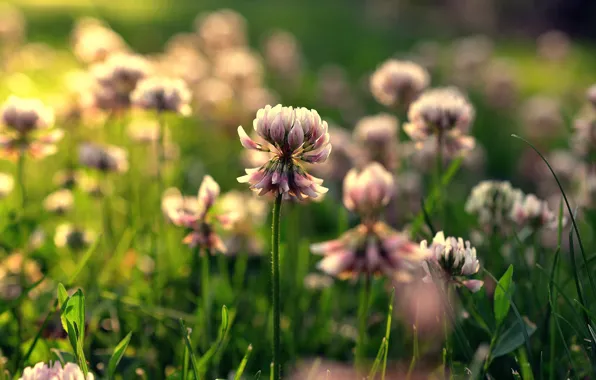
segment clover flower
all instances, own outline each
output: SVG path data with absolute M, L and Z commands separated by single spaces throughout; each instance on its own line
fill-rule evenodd
M 237 90 L 259 86 L 262 82 L 264 69 L 260 58 L 257 54 L 245 48 L 239 48 L 235 49 L 228 49 L 218 54 L 215 60 L 213 70 L 215 76 L 224 80 Z
M 495 59 L 485 68 L 483 75 L 483 90 L 488 103 L 495 108 L 505 109 L 514 106 L 517 99 L 519 90 L 513 65 L 508 61 L 500 59 Z
M 569 56 L 571 49 L 571 42 L 569 36 L 563 32 L 558 30 L 550 30 L 540 35 L 536 40 L 537 48 L 537 52 L 540 57 L 549 61 L 558 62 L 564 61 Z
M 128 49 L 122 37 L 107 26 L 102 21 L 90 18 L 84 18 L 77 21 L 72 34 L 72 40 L 73 50 L 77 58 L 84 63 L 94 63 L 103 61 L 112 54 L 124 52 Z
M 174 112 L 185 116 L 190 114 L 190 106 L 191 94 L 183 80 L 158 77 L 151 77 L 139 81 L 135 89 L 131 94 L 131 101 L 133 105 L 143 109 L 152 110 L 159 112 Z
M 511 213 L 515 204 L 523 198 L 523 193 L 518 189 L 514 189 L 509 182 L 489 181 L 482 181 L 472 189 L 465 206 L 466 212 L 477 216 L 479 224 L 490 231 L 490 228 L 506 229 L 509 223 Z
M 169 222 L 174 223 L 173 220 L 177 220 L 186 216 L 190 216 L 195 215 L 198 211 L 198 202 L 197 197 L 191 196 L 183 196 L 177 188 L 169 188 L 163 193 L 161 201 L 161 209 L 164 215 Z
M 596 114 L 590 112 L 577 118 L 574 122 L 574 132 L 570 141 L 572 150 L 579 156 L 584 158 L 591 159 L 596 153 Z
M 525 131 L 529 138 L 533 140 L 540 140 L 542 141 L 556 138 L 565 130 L 565 126 L 561 111 L 561 104 L 557 99 L 542 95 L 538 95 L 531 98 L 524 102 L 521 109 L 521 115 Z
M 465 241 L 461 238 L 449 237 L 446 238 L 443 231 L 439 231 L 434 237 L 431 245 L 429 246 L 426 240 L 422 241 L 420 245 L 421 249 L 430 251 L 430 257 L 429 262 L 433 263 L 443 270 L 447 280 L 463 285 L 467 287 L 474 292 L 478 291 L 482 286 L 484 282 L 477 280 L 464 280 L 464 278 L 474 275 L 479 271 L 480 264 L 476 257 L 476 248 L 472 247 L 469 241 Z
M 376 115 L 364 117 L 357 122 L 353 133 L 353 137 L 357 145 L 361 146 L 360 153 L 366 162 L 376 161 L 382 164 L 389 170 L 395 169 L 397 165 L 397 147 L 399 127 L 397 118 L 387 113 L 381 113 Z
M 74 197 L 71 190 L 67 189 L 61 189 L 50 194 L 44 199 L 43 206 L 46 211 L 57 214 L 65 214 L 73 208 L 74 202 Z
M 2 49 L 8 51 L 3 51 L 3 53 L 7 53 L 21 44 L 25 38 L 27 22 L 23 12 L 19 9 L 6 2 L 0 3 L 0 39 L 2 43 Z
M 512 208 L 511 213 L 511 219 L 520 226 L 528 226 L 537 229 L 544 227 L 552 229 L 557 227 L 557 218 L 553 211 L 550 208 L 547 202 L 538 198 L 533 194 L 527 194 L 524 198 L 517 199 Z
M 53 154 L 57 151 L 56 144 L 63 136 L 63 131 L 60 129 L 51 129 L 54 122 L 54 113 L 52 109 L 46 106 L 38 99 L 25 99 L 14 96 L 10 96 L 0 111 L 2 127 L 2 131 L 0 131 L 0 147 L 3 151 L 2 154 L 8 158 L 13 159 L 26 152 L 35 158 L 40 158 Z
M 406 280 L 410 279 L 410 272 L 427 256 L 427 252 L 408 239 L 407 235 L 394 230 L 383 222 L 378 222 L 368 225 L 361 224 L 341 235 L 338 239 L 310 245 L 311 251 L 315 254 L 325 255 L 324 259 L 318 263 L 317 267 L 327 274 L 344 279 L 357 277 L 359 274 L 372 275 L 384 274 L 393 279 Z
M 341 183 L 350 169 L 359 164 L 360 155 L 357 146 L 353 140 L 350 132 L 343 128 L 329 125 L 329 130 L 330 138 L 334 143 L 333 154 L 323 163 L 319 165 L 314 165 L 311 167 L 313 174 L 326 180 L 330 180 Z M 256 152 L 254 151 L 246 151 L 249 152 Z
M 128 171 L 128 155 L 126 151 L 120 147 L 109 145 L 103 146 L 89 143 L 85 143 L 79 147 L 79 162 L 84 166 L 103 172 L 115 172 L 122 173 Z
M 52 365 L 48 365 L 42 362 L 38 362 L 34 367 L 26 367 L 23 371 L 23 375 L 18 379 L 23 380 L 94 380 L 94 374 L 89 373 L 85 376 L 77 364 L 73 363 L 66 363 L 63 368 L 60 362 L 56 362 Z
M 389 107 L 402 106 L 405 110 L 429 84 L 430 76 L 426 70 L 418 64 L 408 61 L 401 61 L 392 59 L 383 63 L 372 75 L 370 81 L 370 89 L 372 94 L 377 101 L 382 104 Z
M 384 169 L 382 165 L 376 162 L 364 166 L 363 170 L 353 169 L 348 172 L 344 180 L 343 187 L 343 201 L 344 205 L 348 210 L 356 212 L 363 219 L 364 223 L 373 223 L 378 219 L 384 208 L 389 202 L 394 193 L 395 189 L 394 179 L 391 173 Z
M 199 247 L 210 252 L 218 251 L 216 252 L 226 253 L 227 249 L 223 241 L 215 230 L 216 226 L 226 229 L 228 229 L 234 220 L 232 215 L 220 214 L 213 212 L 213 206 L 220 192 L 219 186 L 210 175 L 206 175 L 199 189 L 196 205 L 193 205 L 181 196 L 177 200 L 173 197 L 173 193 L 170 193 L 170 200 L 162 204 L 167 217 L 174 225 L 186 227 L 192 231 L 184 238 L 183 242 L 191 247 Z
M 408 113 L 409 123 L 404 125 L 404 132 L 422 148 L 424 141 L 435 140 L 438 149 L 444 149 L 445 153 L 451 155 L 472 149 L 475 144 L 474 138 L 467 135 L 474 117 L 474 110 L 466 98 L 456 88 L 440 88 L 426 91 L 410 106 Z
M 242 15 L 230 9 L 222 9 L 210 13 L 199 15 L 195 21 L 195 27 L 199 36 L 201 48 L 208 54 L 212 56 L 217 53 L 228 49 L 246 45 L 246 21 Z
M 109 56 L 104 62 L 93 65 L 90 70 L 97 82 L 97 86 L 94 91 L 95 104 L 98 108 L 112 110 L 116 110 L 126 108 L 130 105 L 130 95 L 135 89 L 138 82 L 147 77 L 153 70 L 150 64 L 145 58 L 135 55 L 121 53 L 117 53 Z
M 96 238 L 96 234 L 92 231 L 81 228 L 68 223 L 64 223 L 57 226 L 54 237 L 54 244 L 58 247 L 62 248 L 67 247 L 75 251 L 83 250 L 90 246 Z
M 317 111 L 300 108 L 284 107 L 280 105 L 273 107 L 268 105 L 258 111 L 256 117 L 253 122 L 253 126 L 258 136 L 264 140 L 263 144 L 256 142 L 248 136 L 242 127 L 237 127 L 241 143 L 244 148 L 269 153 L 270 157 L 267 163 L 259 167 L 246 169 L 247 175 L 238 178 L 239 183 L 249 183 L 251 189 L 261 195 L 269 193 L 280 194 L 287 198 L 301 200 L 308 198 L 316 198 L 328 191 L 321 185 L 323 181 L 310 175 L 304 168 L 304 164 L 314 164 L 324 162 L 328 157 L 331 151 L 330 139 L 327 122 L 322 120 Z
M 264 43 L 264 54 L 267 65 L 276 73 L 285 79 L 290 80 L 294 80 L 300 78 L 303 65 L 303 59 L 298 40 L 294 35 L 286 31 L 281 30 L 277 30 L 267 37 Z

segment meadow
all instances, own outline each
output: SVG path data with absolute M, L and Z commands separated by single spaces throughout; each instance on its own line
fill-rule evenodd
M 463 33 L 440 23 L 422 27 L 419 14 L 399 25 L 377 2 L 203 2 L 79 2 L 0 4 L 0 380 L 17 379 L 388 379 L 590 379 L 596 372 L 596 270 L 596 155 L 596 51 L 588 44 L 555 30 L 513 38 Z

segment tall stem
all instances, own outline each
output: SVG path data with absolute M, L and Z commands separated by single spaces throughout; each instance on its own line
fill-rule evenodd
M 358 371 L 364 371 L 365 349 L 367 338 L 367 332 L 368 310 L 371 285 L 371 278 L 369 274 L 365 274 L 363 278 L 363 283 L 361 289 L 358 313 L 358 340 L 356 346 L 356 358 L 355 356 L 356 366 Z
M 443 166 L 443 148 L 442 143 L 443 139 L 441 134 L 438 132 L 436 142 L 436 157 L 435 180 L 435 187 L 437 190 L 436 208 L 438 216 L 439 214 L 440 229 L 444 229 L 444 225 L 445 221 L 444 214 L 445 211 L 444 206 L 443 188 L 442 184 Z
M 211 337 L 211 303 L 210 280 L 210 258 L 211 254 L 209 249 L 204 249 L 201 256 L 201 289 L 203 305 L 204 327 L 204 349 L 207 349 L 210 343 Z
M 280 265 L 279 261 L 280 229 L 280 213 L 281 209 L 282 195 L 278 194 L 275 201 L 273 209 L 272 226 L 272 255 L 271 259 L 272 265 L 272 295 L 273 317 L 273 380 L 281 380 L 280 345 L 281 336 L 280 331 Z
M 156 141 L 156 147 L 158 159 L 156 171 L 157 173 L 157 183 L 158 199 L 161 199 L 164 189 L 164 182 L 163 169 L 165 145 L 165 125 L 164 114 L 158 110 L 157 114 L 158 126 L 158 135 Z M 159 302 L 161 295 L 161 274 L 166 269 L 162 267 L 163 264 L 161 258 L 161 242 L 160 237 L 165 235 L 165 227 L 163 217 L 161 217 L 160 213 L 157 213 L 157 233 L 154 234 L 154 244 L 155 254 L 154 252 L 155 271 L 154 284 L 156 292 L 156 301 Z
M 26 204 L 26 200 L 25 177 L 25 156 L 26 154 L 24 150 L 21 150 L 19 154 L 17 165 L 17 183 L 19 194 L 20 199 L 19 200 L 22 213 L 25 208 Z

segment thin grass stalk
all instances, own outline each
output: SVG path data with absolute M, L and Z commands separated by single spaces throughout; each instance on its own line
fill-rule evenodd
M 25 168 L 26 152 L 23 150 L 21 150 L 18 157 L 16 172 L 17 170 L 17 185 L 19 194 L 19 198 L 20 212 L 24 212 L 26 205 L 27 201 L 27 197 L 25 183 Z
M 203 348 L 207 349 L 211 340 L 211 303 L 210 280 L 210 258 L 211 254 L 209 249 L 204 249 L 200 256 L 201 262 L 201 296 L 203 303 L 203 326 L 204 330 L 203 339 Z
M 437 190 L 436 207 L 439 217 L 439 223 L 440 229 L 444 229 L 445 225 L 445 209 L 443 191 L 444 187 L 442 183 L 443 169 L 443 155 L 442 138 L 441 134 L 437 134 L 436 155 L 436 163 L 434 184 Z
M 280 217 L 282 198 L 282 194 L 278 194 L 275 201 L 272 213 L 272 253 L 271 257 L 272 269 L 272 296 L 273 318 L 273 332 L 272 355 L 273 359 L 272 364 L 272 378 L 275 380 L 281 380 L 281 338 L 280 323 L 281 318 L 280 307 L 280 256 L 279 252 L 280 246 Z
M 366 353 L 367 331 L 368 311 L 370 299 L 371 285 L 371 276 L 368 274 L 364 274 L 362 281 L 358 313 L 358 340 L 356 346 L 356 352 L 355 359 L 357 370 L 359 371 L 363 370 Z

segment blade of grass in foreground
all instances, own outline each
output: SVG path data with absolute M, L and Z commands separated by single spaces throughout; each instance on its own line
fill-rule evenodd
M 238 368 L 234 377 L 234 380 L 240 380 L 244 371 L 252 351 L 252 346 L 250 343 L 243 358 Z
M 557 176 L 551 166 L 546 159 L 541 153 L 535 146 L 525 139 L 512 133 L 512 137 L 519 139 L 523 141 L 531 147 L 540 157 L 544 161 L 555 180 L 563 197 L 565 203 L 572 223 L 573 229 L 575 232 L 578 242 L 583 259 L 587 267 L 587 260 L 585 251 L 584 247 L 574 213 L 571 207 L 565 192 Z M 593 296 L 596 296 L 596 287 L 590 271 L 588 271 L 588 278 L 592 292 Z
M 195 380 L 202 380 L 201 379 L 198 363 L 193 351 L 192 344 L 191 344 L 189 331 L 185 325 L 184 320 L 180 319 L 179 321 L 181 330 L 187 349 L 189 353 Z

